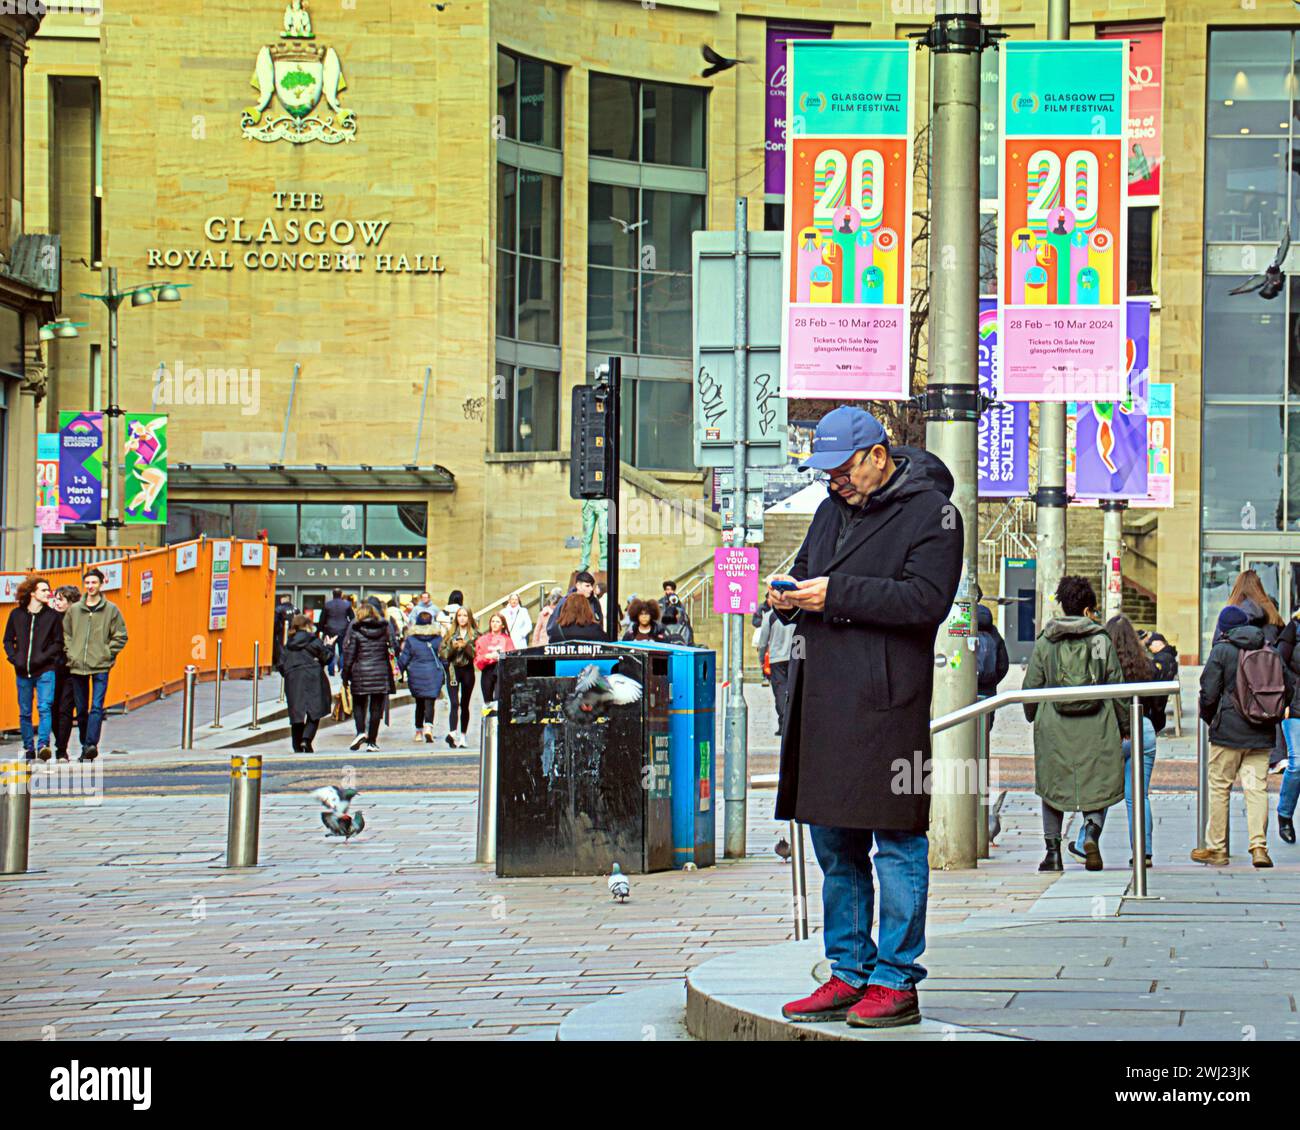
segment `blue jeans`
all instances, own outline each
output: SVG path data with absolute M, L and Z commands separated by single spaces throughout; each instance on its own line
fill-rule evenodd
M 1144 826 L 1146 855 L 1152 854 L 1153 819 L 1150 801 L 1150 784 L 1156 753 L 1156 736 L 1152 721 L 1144 715 L 1142 719 L 1143 761 Z M 1133 841 L 1133 813 L 1131 747 L 1130 740 L 1124 739 L 1122 745 L 1124 761 L 1124 782 L 1125 800 L 1131 849 Z M 1082 853 L 1085 828 L 1081 826 L 1076 842 L 1076 846 Z M 1105 822 L 1105 812 L 1102 812 L 1102 826 Z
M 33 678 L 17 675 L 17 688 L 21 735 L 25 752 L 48 746 L 51 738 L 56 674 L 53 669 Z M 32 722 L 32 699 L 35 691 L 39 720 L 39 735 L 34 732 Z
M 98 746 L 102 730 L 105 699 L 109 676 L 109 671 L 86 675 L 70 674 L 76 710 L 80 741 L 83 752 L 88 745 Z
M 1283 775 L 1277 809 L 1278 817 L 1293 818 L 1300 794 L 1300 719 L 1287 719 L 1281 723 L 1287 747 L 1287 767 Z
M 918 961 L 924 949 L 929 874 L 927 834 L 842 828 L 808 825 L 814 852 L 823 872 L 823 927 L 825 951 L 834 976 L 855 989 L 871 983 L 902 991 L 915 988 L 928 972 Z M 879 947 L 872 939 L 874 891 L 871 851 L 874 839 L 876 849 L 875 864 L 880 883 Z

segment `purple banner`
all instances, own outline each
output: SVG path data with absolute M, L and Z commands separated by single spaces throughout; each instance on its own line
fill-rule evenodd
M 60 494 L 58 516 L 62 522 L 97 522 L 101 521 L 102 469 L 104 453 L 104 415 L 99 412 L 59 412 L 59 474 Z
M 1127 304 L 1126 360 L 1128 399 L 1118 402 L 1081 402 L 1076 405 L 1074 482 L 1072 492 L 1080 498 L 1133 498 L 1146 496 L 1148 492 L 1148 424 L 1150 307 L 1149 302 L 1129 300 Z
M 765 151 L 765 193 L 783 196 L 785 189 L 785 119 L 786 115 L 787 39 L 830 39 L 834 31 L 831 25 L 812 23 L 768 22 L 766 29 L 766 124 Z
M 1026 496 L 1029 492 L 1029 403 L 1020 403 L 996 405 L 980 415 L 978 429 L 978 496 L 984 498 Z M 997 302 L 995 298 L 982 298 L 980 302 L 978 341 L 978 369 L 980 390 L 989 396 L 996 398 L 998 382 L 998 347 Z

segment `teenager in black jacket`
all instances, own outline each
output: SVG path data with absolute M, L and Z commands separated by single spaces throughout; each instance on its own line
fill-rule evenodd
M 62 619 L 50 606 L 51 588 L 46 578 L 30 577 L 17 588 L 17 604 L 9 614 L 4 634 L 4 645 L 6 656 L 15 669 L 21 734 L 26 757 L 32 759 L 49 760 L 52 755 L 50 743 L 57 664 L 63 653 Z M 36 697 L 39 714 L 39 731 L 34 731 L 32 723 L 32 696 Z

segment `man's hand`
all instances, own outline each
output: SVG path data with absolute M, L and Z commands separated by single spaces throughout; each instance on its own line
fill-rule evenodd
M 778 609 L 788 611 L 797 607 L 789 601 L 790 593 L 777 591 L 771 587 L 771 582 L 777 580 L 796 581 L 793 577 L 787 574 L 773 574 L 768 580 L 768 586 L 766 590 L 766 595 L 770 605 Z
M 793 606 L 800 609 L 811 611 L 820 611 L 824 610 L 829 578 L 825 576 L 798 582 L 798 588 L 792 592 L 785 594 Z

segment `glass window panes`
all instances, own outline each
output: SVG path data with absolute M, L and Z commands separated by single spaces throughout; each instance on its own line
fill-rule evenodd
M 595 267 L 588 271 L 587 347 L 589 352 L 610 353 L 635 353 L 637 272 Z
M 560 178 L 520 169 L 518 174 L 519 188 L 519 250 L 525 254 L 554 259 L 560 258 L 560 221 L 561 211 Z
M 520 367 L 516 374 L 514 392 L 514 451 L 553 451 L 559 449 L 559 373 Z
M 505 52 L 498 51 L 498 83 L 497 112 L 501 120 L 502 132 L 505 137 L 513 139 L 518 138 L 517 125 L 517 64 L 514 57 Z
M 691 393 L 692 387 L 689 381 L 639 380 L 636 384 L 636 464 L 642 467 L 667 470 L 688 470 L 694 468 Z
M 365 509 L 365 549 L 368 554 L 391 557 L 424 556 L 427 543 L 427 504 L 366 504 Z
M 1204 461 L 1202 469 L 1202 493 L 1203 527 L 1207 530 L 1279 530 L 1282 519 L 1283 408 L 1279 405 L 1228 405 L 1206 404 L 1203 410 L 1203 433 L 1213 441 L 1212 454 Z
M 691 273 L 692 233 L 703 228 L 704 202 L 702 197 L 678 193 L 647 190 L 642 193 L 641 215 L 646 222 L 639 231 L 641 244 L 640 263 L 643 270 Z
M 633 269 L 637 266 L 640 228 L 630 230 L 640 220 L 636 189 L 626 187 L 590 182 L 588 216 L 589 264 Z
M 232 509 L 230 503 L 186 502 L 170 502 L 168 508 L 168 518 L 166 530 L 166 539 L 168 543 L 193 539 L 201 535 L 212 537 L 228 537 L 232 535 Z
M 1295 81 L 1292 70 L 1292 35 L 1288 30 L 1215 31 L 1211 34 L 1207 100 L 1207 132 L 1211 135 L 1284 134 L 1288 132 L 1289 109 Z
M 498 163 L 497 236 L 497 245 L 499 249 L 515 250 L 516 246 L 518 176 L 518 172 L 509 165 Z
M 592 74 L 589 81 L 589 150 L 591 155 L 632 161 L 639 160 L 638 133 L 638 85 L 635 81 L 611 76 Z
M 518 259 L 518 315 L 517 336 L 519 340 L 554 345 L 559 344 L 559 303 L 560 263 L 520 255 Z
M 512 432 L 511 391 L 514 370 L 512 366 L 499 361 L 496 364 L 496 377 L 493 388 L 494 442 L 493 450 L 497 452 L 508 452 L 512 450 L 510 445 Z
M 1228 292 L 1241 284 L 1245 278 L 1236 276 L 1208 276 L 1206 280 L 1204 310 L 1203 392 L 1205 399 L 1281 399 L 1283 394 L 1283 370 L 1286 354 L 1283 336 L 1286 322 L 1281 296 L 1273 303 L 1263 301 L 1255 294 L 1230 296 Z
M 511 338 L 516 336 L 515 276 L 517 257 L 508 252 L 500 251 L 497 256 L 496 301 L 496 336 Z
M 1127 278 L 1128 294 L 1142 296 L 1155 294 L 1156 236 L 1157 211 L 1156 207 L 1130 206 L 1128 210 Z
M 784 231 L 784 203 L 764 203 L 764 220 L 763 231 Z
M 641 275 L 641 308 L 639 352 L 650 355 L 689 357 L 692 345 L 692 279 L 690 275 L 643 273 Z
M 1288 413 L 1287 454 L 1288 479 L 1287 512 L 1286 529 L 1293 531 L 1300 530 L 1300 408 L 1290 408 Z M 1293 611 L 1298 607 L 1293 603 Z
M 235 537 L 251 539 L 256 538 L 261 530 L 267 530 L 269 544 L 275 545 L 282 556 L 295 556 L 298 521 L 298 508 L 296 503 L 235 503 L 233 509 L 233 519 L 232 532 Z
M 361 505 L 344 503 L 303 504 L 301 508 L 299 541 L 300 545 L 299 556 L 303 558 L 318 558 L 356 555 L 361 549 L 363 542 L 363 509 Z
M 641 86 L 642 95 L 641 162 L 703 168 L 705 148 L 704 128 L 706 95 L 702 89 L 644 82 Z
M 1200 655 L 1203 662 L 1208 655 L 1218 614 L 1227 603 L 1234 583 L 1241 567 L 1241 554 L 1203 553 L 1202 558 L 1201 583 L 1201 614 L 1202 638 Z
M 532 59 L 519 59 L 519 141 L 551 148 L 560 148 L 560 75 L 558 67 Z
M 1290 146 L 1286 139 L 1214 138 L 1207 140 L 1205 219 L 1206 241 L 1269 242 L 1279 238 L 1287 211 L 1287 183 L 1290 167 Z

